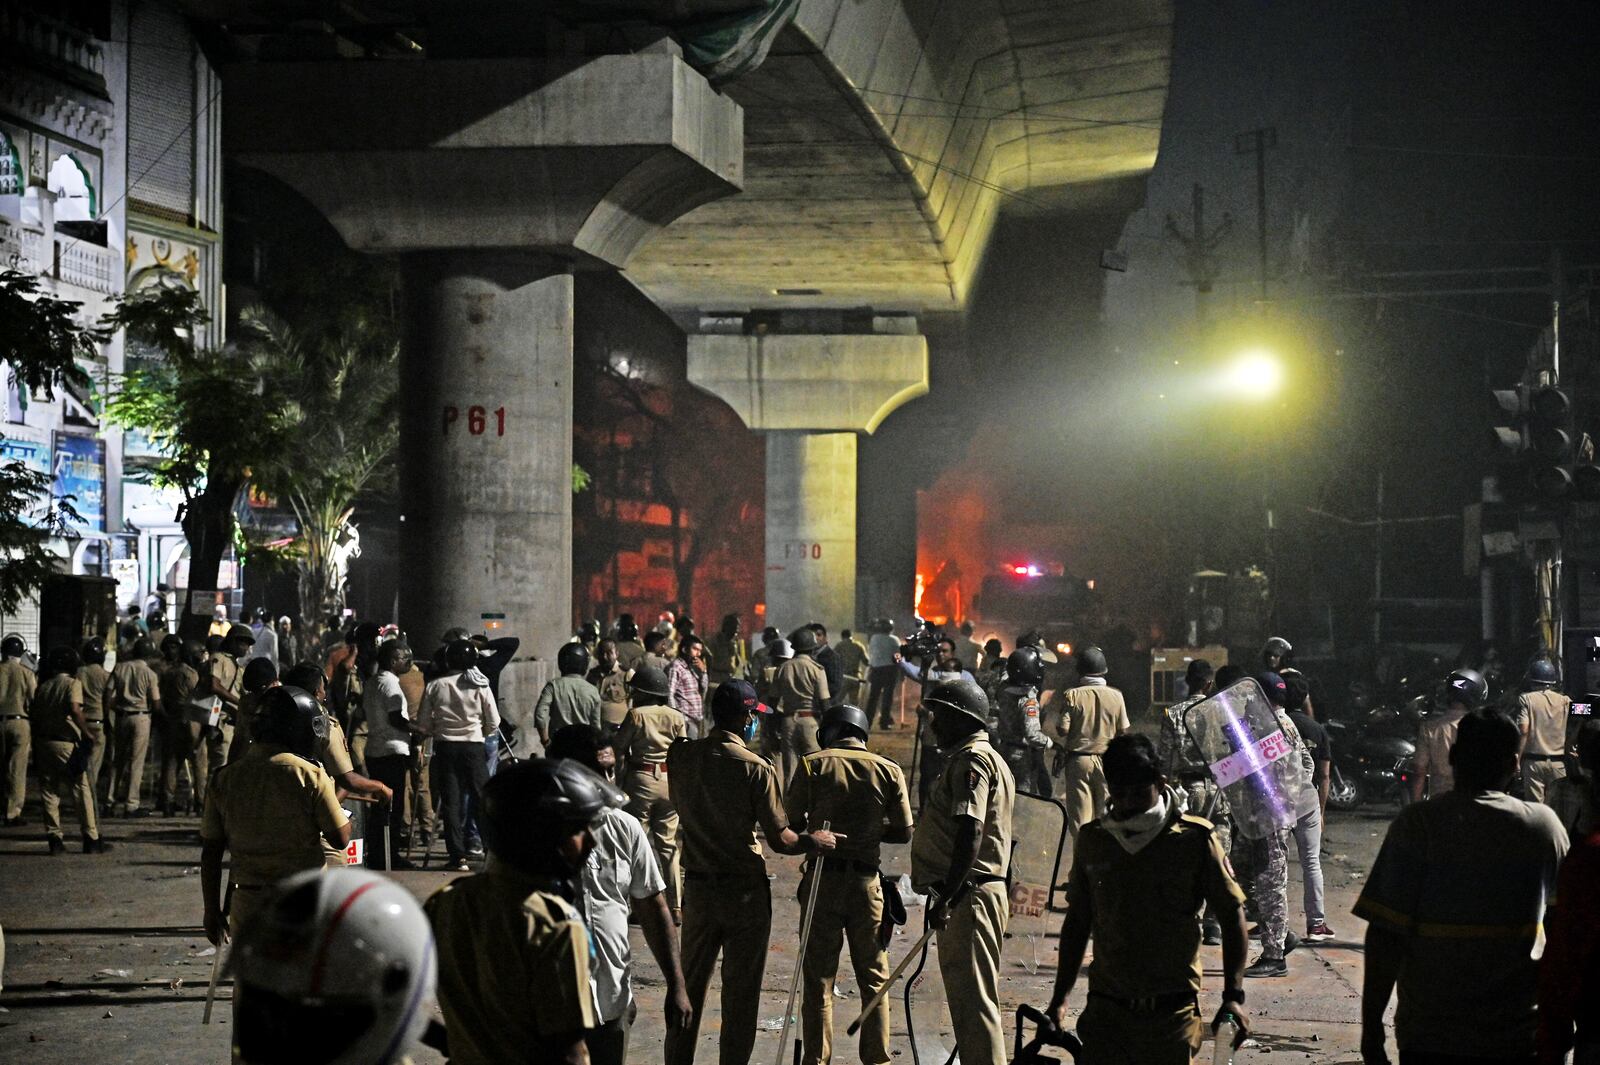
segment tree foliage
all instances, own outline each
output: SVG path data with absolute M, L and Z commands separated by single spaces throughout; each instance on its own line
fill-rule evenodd
M 77 360 L 96 357 L 103 334 L 77 320 L 80 304 L 54 297 L 42 290 L 36 277 L 8 269 L 0 272 L 0 354 L 19 390 L 53 399 L 56 390 L 69 384 L 87 390 L 92 382 Z M 79 519 L 69 499 L 51 500 L 52 477 L 11 459 L 0 464 L 0 613 L 10 613 L 56 569 L 57 558 L 45 545 L 49 536 L 70 534 L 70 523 Z
M 398 436 L 396 421 L 398 348 L 388 330 L 353 322 L 309 342 L 280 318 L 255 308 L 243 314 L 243 332 L 260 351 L 282 389 L 287 435 L 279 448 L 256 463 L 253 481 L 291 510 L 301 530 L 295 549 L 302 620 L 323 617 L 343 609 L 349 560 L 359 542 L 352 520 L 358 500 L 381 483 L 390 471 Z

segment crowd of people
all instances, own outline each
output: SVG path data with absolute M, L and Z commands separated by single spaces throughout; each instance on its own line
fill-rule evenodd
M 1021 795 L 1060 802 L 1072 846 L 1057 974 L 1046 1017 L 1061 1027 L 1091 939 L 1096 953 L 1077 1026 L 1084 1062 L 1188 1063 L 1203 1041 L 1201 946 L 1221 945 L 1224 987 L 1210 1029 L 1247 1036 L 1246 980 L 1284 976 L 1296 945 L 1332 940 L 1320 863 L 1332 746 L 1285 640 L 1268 641 L 1257 670 L 1190 661 L 1184 697 L 1161 712 L 1156 739 L 1137 732 L 1098 647 L 1079 648 L 1066 685 L 1044 683 L 1056 656 L 1031 632 L 1011 649 L 925 628 L 902 641 L 885 618 L 832 644 L 822 624 L 764 631 L 752 652 L 733 614 L 705 641 L 690 619 L 665 615 L 646 633 L 626 614 L 608 632 L 589 622 L 556 651 L 552 676 L 526 716 L 501 709 L 498 680 L 520 644 L 452 628 L 425 660 L 395 630 L 353 623 L 320 660 L 287 663 L 279 627 L 226 625 L 205 643 L 131 633 L 112 671 L 102 641 L 48 649 L 36 677 L 15 636 L 0 644 L 0 701 L 7 747 L 6 824 L 21 824 L 28 747 L 38 772 L 49 853 L 64 851 L 61 798 L 77 807 L 85 852 L 102 853 L 99 817 L 145 816 L 143 768 L 156 747 L 155 814 L 201 810 L 203 926 L 214 943 L 237 937 L 236 1044 L 243 1061 L 285 1061 L 285 1012 L 363 1006 L 351 1038 L 392 1052 L 421 1037 L 460 1061 L 626 1061 L 636 1009 L 629 924 L 637 924 L 665 979 L 666 1061 L 692 1062 L 712 972 L 722 966 L 720 1061 L 747 1062 L 753 1050 L 773 915 L 767 850 L 803 858 L 799 891 L 808 930 L 797 960 L 804 1062 L 831 1060 L 833 983 L 846 947 L 865 1004 L 856 1052 L 864 1063 L 890 1062 L 887 946 L 904 910 L 899 885 L 882 874 L 883 846 L 909 845 L 911 889 L 924 898 L 961 1061 L 1006 1061 L 998 979 L 1011 908 L 1012 813 Z M 1600 722 L 1577 728 L 1552 663 L 1539 659 L 1512 706 L 1486 708 L 1487 685 L 1469 669 L 1451 675 L 1419 738 L 1415 798 L 1393 822 L 1354 914 L 1367 922 L 1362 1055 L 1368 1064 L 1388 1061 L 1384 1012 L 1395 995 L 1400 1063 L 1599 1060 L 1600 836 L 1594 833 Z M 1271 748 L 1273 818 L 1246 813 L 1268 776 L 1227 773 L 1197 720 L 1226 703 L 1283 742 Z M 340 959 L 351 983 L 331 996 L 297 966 L 330 964 L 308 929 L 332 930 L 348 910 L 369 930 L 361 945 L 390 968 Z M 365 808 L 364 864 L 388 872 L 430 865 L 438 836 L 451 879 L 420 908 L 379 875 L 353 872 L 352 808 Z M 868 748 L 874 732 L 899 727 L 890 708 L 899 683 L 917 684 L 913 794 L 900 764 Z M 1289 930 L 1289 844 L 1301 866 L 1304 937 Z M 539 757 L 513 756 L 518 720 Z M 445 1024 L 426 1029 L 425 1002 L 435 993 Z

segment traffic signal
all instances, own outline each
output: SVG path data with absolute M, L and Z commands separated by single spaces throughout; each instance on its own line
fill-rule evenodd
M 1491 408 L 1493 414 L 1492 443 L 1497 459 L 1513 469 L 1500 480 L 1507 502 L 1532 503 L 1571 500 L 1600 500 L 1600 468 L 1594 464 L 1594 447 L 1588 436 L 1576 430 L 1572 398 L 1569 390 L 1547 384 L 1492 391 Z

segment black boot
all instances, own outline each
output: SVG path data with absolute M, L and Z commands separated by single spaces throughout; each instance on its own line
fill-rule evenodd
M 59 836 L 53 835 L 48 835 L 47 840 L 50 855 L 53 856 L 64 852 L 66 849 L 63 839 Z
M 102 854 L 108 852 L 112 849 L 112 845 L 103 839 L 86 839 L 83 840 L 83 852 L 86 854 Z

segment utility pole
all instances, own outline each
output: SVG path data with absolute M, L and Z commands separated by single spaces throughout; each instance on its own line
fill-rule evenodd
M 1260 298 L 1263 303 L 1269 299 L 1267 269 L 1267 204 L 1265 154 L 1267 149 L 1277 147 L 1277 136 L 1275 127 L 1264 127 L 1236 135 L 1235 151 L 1237 155 L 1254 154 L 1256 159 L 1257 229 L 1258 251 L 1258 273 Z
M 1204 208 L 1204 188 L 1200 183 L 1194 183 L 1192 193 L 1193 228 L 1190 234 L 1183 233 L 1172 214 L 1166 215 L 1165 232 L 1183 248 L 1182 260 L 1187 274 L 1196 291 L 1196 315 L 1203 326 L 1207 318 L 1207 300 L 1218 272 L 1215 253 L 1232 229 L 1233 222 L 1231 214 L 1225 212 L 1221 224 L 1209 234 L 1206 230 Z
M 1566 522 L 1558 523 L 1558 535 L 1556 539 L 1539 542 L 1536 546 L 1534 568 L 1539 632 L 1542 648 L 1551 654 L 1560 667 L 1564 629 L 1565 606 L 1562 588 L 1563 544 Z M 1562 356 L 1562 308 L 1564 293 L 1564 272 L 1560 246 L 1552 250 L 1550 269 L 1550 363 L 1547 382 L 1555 387 L 1561 384 Z

